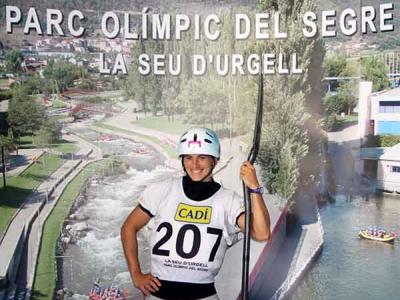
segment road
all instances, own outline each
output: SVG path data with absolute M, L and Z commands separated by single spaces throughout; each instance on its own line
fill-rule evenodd
M 329 143 L 328 152 L 331 156 L 335 183 L 336 183 L 336 192 L 345 194 L 349 197 L 358 190 L 357 182 L 355 174 L 355 163 L 360 147 L 360 141 L 358 138 L 358 125 L 356 124 L 339 131 L 328 133 Z

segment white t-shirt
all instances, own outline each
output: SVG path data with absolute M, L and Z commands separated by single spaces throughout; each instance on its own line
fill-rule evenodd
M 195 201 L 186 197 L 182 184 L 182 178 L 172 178 L 155 184 L 149 185 L 144 191 L 139 202 L 141 206 L 153 215 L 153 222 L 149 222 L 151 232 L 150 237 L 151 269 L 152 274 L 162 280 L 197 283 L 209 283 L 214 282 L 214 278 L 220 269 L 227 247 L 232 245 L 237 239 L 237 234 L 240 230 L 236 224 L 237 217 L 244 211 L 243 199 L 235 193 L 222 187 L 211 197 L 202 201 Z

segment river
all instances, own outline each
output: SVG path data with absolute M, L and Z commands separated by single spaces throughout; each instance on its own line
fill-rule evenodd
M 389 230 L 393 229 L 400 234 L 400 196 L 370 196 L 368 200 L 357 197 L 349 201 L 340 194 L 333 203 L 329 203 L 320 209 L 320 212 L 324 230 L 324 247 L 321 255 L 300 283 L 290 298 L 298 300 L 329 299 L 400 299 L 400 249 L 399 240 L 392 244 L 377 242 L 358 238 L 357 234 L 360 229 L 375 226 Z
M 88 187 L 80 196 L 82 204 L 76 212 L 80 215 L 90 217 L 86 220 L 89 230 L 86 235 L 73 244 L 69 245 L 65 252 L 65 257 L 63 263 L 63 275 L 64 287 L 73 292 L 75 299 L 86 299 L 95 279 L 100 281 L 100 285 L 104 287 L 112 285 L 126 289 L 131 299 L 143 299 L 142 293 L 133 287 L 127 268 L 120 239 L 120 230 L 122 223 L 135 206 L 142 190 L 150 183 L 172 175 L 171 170 L 163 167 L 157 167 L 150 171 L 139 171 L 133 168 L 123 175 L 106 177 L 90 183 Z M 145 264 L 146 260 L 140 258 L 144 272 L 149 269 L 149 265 Z M 140 249 L 141 256 L 148 254 L 145 249 Z M 146 239 L 140 236 L 141 241 Z M 146 246 L 145 242 L 139 244 Z
M 115 155 L 125 162 L 129 168 L 126 174 L 95 178 L 88 182 L 87 186 L 80 194 L 71 213 L 77 215 L 82 219 L 78 221 L 68 221 L 68 225 L 84 224 L 87 229 L 79 232 L 82 236 L 72 243 L 68 244 L 63 254 L 62 267 L 62 285 L 73 293 L 72 299 L 87 299 L 94 282 L 99 279 L 101 287 L 106 287 L 111 285 L 123 288 L 128 292 L 129 299 L 142 300 L 143 296 L 141 292 L 133 287 L 123 253 L 120 237 L 120 227 L 128 215 L 136 205 L 142 191 L 149 183 L 159 181 L 163 178 L 177 175 L 178 171 L 164 166 L 164 158 L 150 146 L 130 140 L 120 138 L 114 135 L 97 133 L 81 126 L 73 129 L 87 139 L 97 144 L 105 155 Z M 143 272 L 149 269 L 149 265 L 144 258 L 147 254 L 146 244 L 142 241 L 139 260 L 141 260 Z M 144 241 L 145 229 L 138 238 Z

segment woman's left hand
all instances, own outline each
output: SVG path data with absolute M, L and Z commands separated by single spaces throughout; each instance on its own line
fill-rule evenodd
M 260 185 L 258 181 L 256 171 L 253 165 L 248 161 L 244 161 L 240 169 L 240 176 L 241 178 L 244 182 L 247 187 L 251 189 L 255 189 L 259 187 Z

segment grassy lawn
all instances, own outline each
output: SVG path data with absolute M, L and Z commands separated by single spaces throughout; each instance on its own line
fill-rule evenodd
M 93 126 L 111 130 L 118 132 L 122 132 L 131 135 L 134 139 L 134 136 L 138 136 L 144 139 L 145 140 L 155 143 L 159 145 L 166 151 L 167 155 L 171 158 L 176 158 L 176 149 L 167 144 L 163 144 L 160 140 L 154 137 L 149 136 L 138 133 L 124 129 L 116 127 L 106 124 L 99 122 L 97 122 L 93 124 L 95 125 Z
M 132 124 L 133 124 L 151 129 L 162 131 L 167 133 L 179 135 L 183 133 L 186 129 L 192 126 L 193 125 L 183 123 L 179 118 L 175 118 L 174 122 L 168 121 L 168 120 L 167 116 L 148 116 L 150 117 L 143 118 L 137 121 L 133 121 Z
M 22 149 L 29 149 L 36 148 L 36 147 L 33 143 L 33 136 L 29 135 L 30 136 L 26 135 L 27 136 L 21 136 L 20 139 L 19 144 L 20 142 L 19 148 Z
M 56 156 L 48 154 L 44 154 L 38 159 L 38 163 L 32 165 L 18 176 L 12 177 L 8 177 L 6 183 L 8 188 L 4 189 L 2 179 L 0 185 L 0 216 L 1 214 L 0 223 L 0 232 L 3 232 L 13 216 L 25 199 L 32 191 L 32 190 L 40 185 L 44 181 L 58 168 L 62 165 L 63 161 L 62 159 Z
M 57 241 L 60 236 L 62 225 L 69 212 L 72 205 L 85 183 L 89 176 L 96 172 L 100 172 L 101 166 L 95 163 L 87 166 L 68 184 L 57 203 L 55 207 L 45 222 L 44 225 L 37 266 L 33 288 L 32 299 L 55 299 L 56 277 L 56 271 L 55 252 Z M 107 166 L 107 160 L 102 163 Z
M 358 122 L 358 114 L 353 114 L 349 115 L 346 115 L 342 117 L 343 116 L 338 116 L 338 120 L 340 120 L 344 122 L 347 122 L 351 123 Z
M 78 149 L 73 142 L 71 142 L 64 140 L 60 140 L 53 144 L 52 145 L 51 149 L 64 153 L 73 153 L 77 151 Z M 20 139 L 20 144 L 19 148 L 22 149 L 32 149 L 37 147 L 33 144 L 33 141 L 32 136 L 22 136 Z
M 64 153 L 75 153 L 78 149 L 75 143 L 64 140 L 61 140 L 54 144 L 53 144 L 51 148 L 57 151 Z
M 340 130 L 352 125 L 357 124 L 358 120 L 358 116 L 357 114 L 354 114 L 350 115 L 346 115 L 342 117 L 343 116 L 338 115 L 337 117 L 337 121 L 334 127 L 336 131 L 337 130 Z

